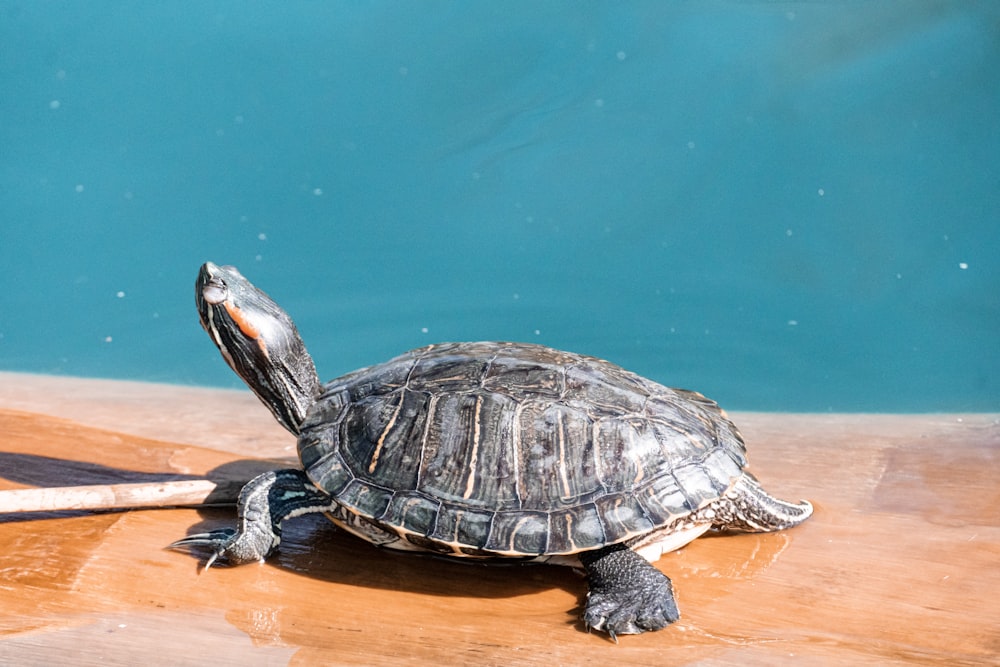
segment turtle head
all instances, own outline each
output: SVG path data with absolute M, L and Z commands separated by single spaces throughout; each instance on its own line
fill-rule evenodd
M 291 318 L 273 300 L 247 280 L 234 266 L 217 266 L 210 262 L 201 267 L 196 283 L 195 297 L 201 323 L 230 367 L 241 377 L 286 429 L 297 435 L 308 410 L 315 402 L 322 388 L 312 360 Z

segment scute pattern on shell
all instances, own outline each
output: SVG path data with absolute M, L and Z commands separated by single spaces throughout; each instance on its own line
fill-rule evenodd
M 697 393 L 667 388 L 605 361 L 534 345 L 506 343 L 459 343 L 428 346 L 332 381 L 306 419 L 298 451 L 309 477 L 348 510 L 427 549 L 472 555 L 524 556 L 569 554 L 627 540 L 673 523 L 717 499 L 735 482 L 746 462 L 742 437 L 716 404 Z

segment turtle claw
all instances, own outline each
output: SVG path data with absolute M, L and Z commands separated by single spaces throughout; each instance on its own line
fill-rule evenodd
M 280 527 L 282 519 L 310 512 L 330 510 L 331 502 L 328 496 L 315 488 L 301 470 L 289 469 L 263 473 L 248 483 L 241 492 L 238 504 L 239 529 L 224 528 L 188 536 L 169 545 L 173 549 L 205 548 L 213 552 L 204 567 L 211 567 L 220 557 L 230 566 L 262 561 L 276 549 L 280 542 Z
M 174 542 L 165 548 L 170 549 L 176 549 L 197 550 L 205 547 L 212 552 L 204 565 L 205 570 L 209 569 L 221 556 L 228 562 L 232 559 L 229 550 L 237 538 L 237 531 L 231 528 L 226 528 L 204 533 L 194 534 Z
M 662 629 L 679 618 L 670 588 L 656 587 L 659 589 L 646 592 L 639 592 L 635 599 L 622 599 L 617 591 L 611 594 L 592 592 L 588 599 L 583 621 L 588 630 L 604 631 L 617 645 L 619 635 L 638 634 Z M 667 587 L 670 582 L 664 577 Z

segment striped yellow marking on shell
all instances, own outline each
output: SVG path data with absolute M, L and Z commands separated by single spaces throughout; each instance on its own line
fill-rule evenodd
M 374 473 L 387 436 L 395 424 L 400 413 L 405 397 L 404 392 L 400 392 L 400 399 L 389 421 L 377 440 L 376 445 L 368 470 L 369 474 Z
M 644 477 L 645 473 L 644 466 L 641 459 L 636 461 L 637 465 L 637 470 L 636 475 L 633 480 L 633 486 L 638 486 Z
M 591 441 L 594 445 L 592 451 L 594 462 L 594 473 L 602 487 L 604 487 L 604 481 L 601 475 L 603 468 L 600 454 L 603 449 L 597 445 L 600 441 L 600 422 L 595 420 L 592 425 Z
M 454 552 L 460 553 L 460 545 L 458 537 L 458 533 L 461 525 L 465 518 L 465 512 L 461 510 L 457 510 L 454 514 L 455 520 L 452 533 L 449 535 L 447 540 L 437 540 L 451 547 Z
M 520 553 L 516 547 L 515 544 L 519 531 L 530 521 L 532 517 L 525 516 L 516 522 L 510 535 L 510 541 L 507 553 L 514 554 Z
M 449 376 L 436 378 L 435 381 L 436 384 L 444 384 L 450 382 L 464 382 L 467 378 L 462 375 L 456 375 L 454 376 Z
M 469 499 L 474 491 L 476 479 L 476 469 L 478 462 L 478 454 L 480 438 L 480 417 L 482 402 L 482 397 L 477 395 L 474 414 L 472 450 L 471 451 L 469 465 L 469 473 L 466 488 L 462 498 Z
M 558 464 L 560 479 L 562 484 L 563 498 L 570 498 L 571 492 L 567 471 L 565 440 L 565 425 L 563 412 L 557 412 L 557 437 L 559 453 Z
M 573 538 L 574 521 L 572 515 L 567 513 L 563 517 L 565 524 L 565 534 L 568 541 L 569 541 L 570 547 L 569 551 L 573 553 L 577 551 L 577 547 Z
M 429 434 L 435 418 L 437 404 L 439 399 L 439 395 L 432 395 L 428 401 L 427 410 L 424 427 L 420 443 L 419 463 L 417 469 L 417 489 L 422 488 L 421 479 L 423 475 L 425 458 L 425 451 L 428 440 Z
M 512 480 L 514 488 L 513 493 L 515 498 L 520 499 L 522 486 L 520 476 L 521 428 L 521 420 L 523 412 L 525 408 L 525 404 L 520 404 L 515 409 L 512 424 L 511 450 Z

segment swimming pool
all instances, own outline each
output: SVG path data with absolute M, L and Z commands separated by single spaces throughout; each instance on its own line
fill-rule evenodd
M 503 339 L 536 342 L 606 358 L 668 385 L 695 388 L 733 409 L 796 411 L 995 411 L 1000 402 L 1000 63 L 997 9 L 981 4 L 894 3 L 773 5 L 769 3 L 579 5 L 417 3 L 243 5 L 238 3 L 99 6 L 3 3 L 0 123 L 0 369 L 239 387 L 198 325 L 191 292 L 199 264 L 233 263 L 293 314 L 325 379 L 437 340 Z

